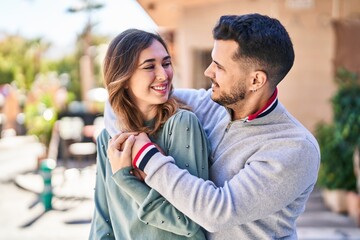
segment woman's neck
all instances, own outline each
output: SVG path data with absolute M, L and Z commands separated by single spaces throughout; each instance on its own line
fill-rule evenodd
M 144 107 L 142 110 L 140 107 L 141 114 L 144 121 L 149 121 L 155 118 L 157 112 L 156 110 L 156 106 L 154 105 L 149 107 L 148 106 L 145 110 Z

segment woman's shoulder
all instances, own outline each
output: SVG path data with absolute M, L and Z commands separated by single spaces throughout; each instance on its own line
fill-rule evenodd
M 104 128 L 100 133 L 97 138 L 97 143 L 101 143 L 99 142 L 107 144 L 109 140 L 111 137 L 107 130 Z
M 198 119 L 196 115 L 191 111 L 186 109 L 178 109 L 176 113 L 168 119 L 167 123 L 171 123 L 173 124 L 175 123 L 180 124 L 178 123 L 184 124 L 189 122 L 190 121 L 198 121 Z
M 194 126 L 201 126 L 199 121 L 195 114 L 192 112 L 188 110 L 183 109 L 179 109 L 178 111 L 165 122 L 163 126 L 163 130 L 170 133 L 174 132 L 178 132 L 189 131 Z

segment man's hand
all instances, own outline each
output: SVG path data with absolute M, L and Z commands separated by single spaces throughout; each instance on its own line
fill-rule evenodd
M 110 138 L 107 151 L 107 155 L 110 161 L 111 166 L 113 174 L 117 172 L 119 170 L 126 167 L 132 166 L 132 162 L 131 153 L 133 145 L 135 141 L 135 137 L 133 134 L 135 133 L 125 133 L 118 135 L 111 139 Z

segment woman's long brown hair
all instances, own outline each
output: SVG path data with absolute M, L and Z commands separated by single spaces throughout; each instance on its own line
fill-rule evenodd
M 156 106 L 157 112 L 156 114 L 154 128 L 151 128 L 144 126 L 144 121 L 141 116 L 139 108 L 134 104 L 125 88 L 126 84 L 136 70 L 139 59 L 140 53 L 151 45 L 153 41 L 157 41 L 161 43 L 168 53 L 167 45 L 159 35 L 136 29 L 129 29 L 120 34 L 112 40 L 108 48 L 104 61 L 104 77 L 105 85 L 108 91 L 109 97 L 109 101 L 113 109 L 119 120 L 118 123 L 121 131 L 135 131 L 144 132 L 150 135 L 154 135 L 161 126 L 164 123 L 177 111 L 179 107 L 184 108 L 188 108 L 171 96 L 172 94 L 173 86 L 171 86 L 171 90 L 169 98 L 165 103 Z

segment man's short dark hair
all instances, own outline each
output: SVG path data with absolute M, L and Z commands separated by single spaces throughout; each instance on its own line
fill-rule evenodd
M 292 43 L 288 33 L 282 24 L 276 19 L 266 16 L 258 14 L 247 14 L 245 15 L 230 15 L 222 16 L 213 30 L 213 36 L 215 40 L 233 40 L 237 42 L 239 46 L 238 51 L 234 56 L 234 59 L 239 60 L 243 60 L 255 66 L 266 73 L 269 80 L 272 86 L 276 86 L 286 75 L 293 65 L 294 59 L 294 52 Z

